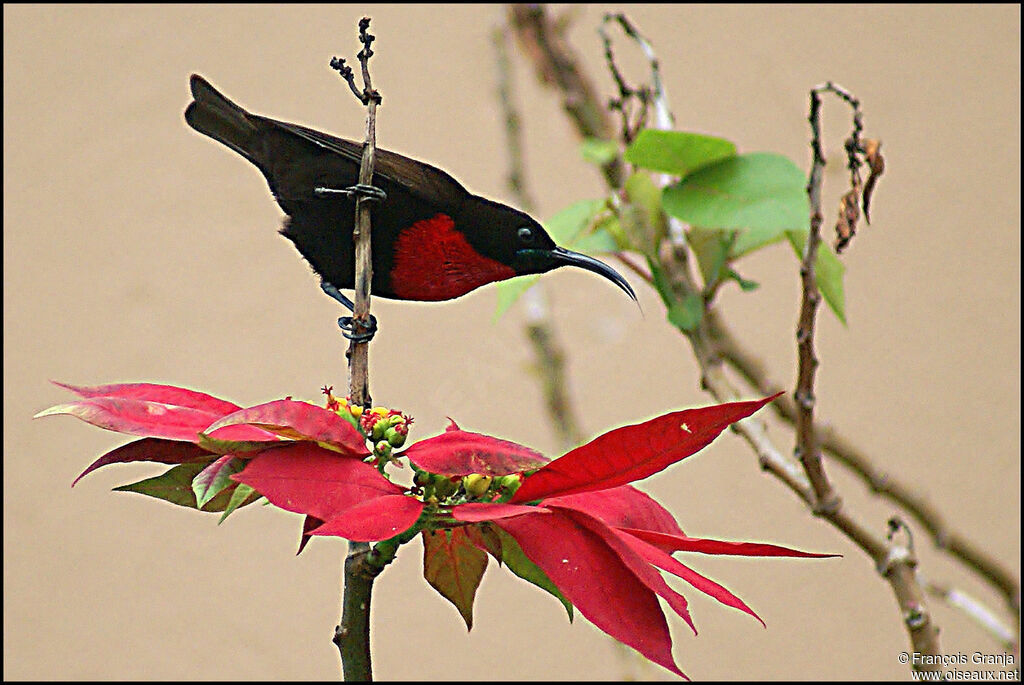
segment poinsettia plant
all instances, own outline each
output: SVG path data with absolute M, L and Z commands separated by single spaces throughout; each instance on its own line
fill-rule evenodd
M 603 631 L 679 676 L 685 676 L 673 660 L 671 639 L 659 597 L 697 633 L 685 597 L 665 583 L 663 570 L 724 604 L 761 619 L 736 595 L 674 557 L 674 553 L 777 557 L 827 557 L 770 544 L 687 537 L 668 510 L 629 484 L 662 470 L 708 446 L 727 426 L 754 413 L 775 397 L 673 412 L 645 422 L 614 429 L 552 461 L 528 447 L 460 428 L 453 420 L 444 433 L 405 446 L 412 418 L 392 409 L 354 407 L 325 388 L 326 407 L 287 398 L 245 408 L 200 392 L 172 386 L 139 383 L 86 387 L 59 384 L 81 398 L 40 412 L 37 416 L 69 414 L 99 427 L 140 437 L 96 459 L 78 478 L 106 465 L 147 460 L 173 466 L 161 475 L 117 488 L 224 516 L 263 498 L 283 509 L 305 515 L 299 551 L 312 536 L 338 536 L 354 541 L 375 542 L 376 563 L 388 564 L 401 544 L 422 536 L 425 580 L 456 607 L 471 629 L 473 601 L 490 556 L 513 573 L 557 597 L 572 618 L 575 609 Z M 399 484 L 397 474 L 404 463 L 411 464 L 411 484 Z

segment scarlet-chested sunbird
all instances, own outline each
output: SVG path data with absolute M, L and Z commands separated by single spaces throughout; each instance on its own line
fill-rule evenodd
M 372 209 L 372 295 L 398 300 L 439 301 L 459 297 L 481 286 L 520 275 L 542 273 L 564 266 L 578 266 L 609 279 L 635 300 L 633 289 L 618 272 L 597 259 L 557 246 L 540 224 L 522 211 L 472 194 L 447 173 L 429 164 L 377 148 L 372 183 L 387 198 Z M 353 231 L 355 218 L 353 193 L 346 191 L 357 185 L 364 145 L 307 128 L 249 113 L 222 95 L 201 76 L 190 77 L 193 99 L 184 116 L 191 127 L 236 151 L 261 170 L 286 217 L 281 233 L 289 239 L 327 285 L 350 290 L 354 284 Z

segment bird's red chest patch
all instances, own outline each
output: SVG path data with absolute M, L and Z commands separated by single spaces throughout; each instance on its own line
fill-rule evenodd
M 511 267 L 479 254 L 468 242 L 463 234 L 455 229 L 453 220 L 446 214 L 438 214 L 431 218 L 419 221 L 400 233 L 394 245 L 394 259 L 390 278 L 392 290 L 401 299 L 425 301 L 437 301 L 455 298 L 485 284 L 513 277 L 517 274 Z

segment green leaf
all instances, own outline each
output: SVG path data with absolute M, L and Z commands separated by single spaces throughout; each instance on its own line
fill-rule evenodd
M 646 129 L 641 131 L 633 142 L 626 150 L 625 159 L 636 166 L 683 177 L 707 165 L 736 155 L 736 146 L 731 142 L 722 138 L 687 132 Z
M 192 482 L 192 487 L 199 509 L 223 490 L 235 484 L 230 478 L 232 474 L 240 472 L 244 467 L 246 461 L 231 455 L 224 455 L 210 464 L 195 477 Z
M 587 254 L 597 254 L 603 252 L 614 252 L 624 249 L 627 244 L 626 238 L 622 226 L 618 225 L 618 219 L 609 211 L 598 216 L 595 221 L 591 222 L 587 230 L 579 234 L 572 243 L 572 249 Z
M 649 256 L 647 256 L 647 264 L 652 276 L 652 281 L 655 289 L 661 297 L 666 309 L 669 309 L 675 301 L 675 294 L 668 278 L 664 271 L 661 267 L 659 261 Z
M 731 253 L 735 257 L 779 240 L 786 231 L 807 230 L 809 223 L 809 205 L 802 171 L 788 158 L 772 153 L 752 153 L 729 158 L 704 167 L 664 190 L 663 203 L 666 212 L 692 225 L 712 229 L 740 230 Z
M 780 241 L 784 239 L 785 231 L 779 231 L 777 227 L 769 226 L 767 227 L 754 227 L 741 230 L 736 232 L 736 238 L 730 250 L 730 258 L 734 259 Z
M 502 560 L 509 570 L 519 577 L 550 593 L 562 603 L 568 615 L 570 622 L 572 622 L 574 615 L 572 603 L 565 597 L 540 567 L 530 560 L 513 537 L 499 528 L 495 528 L 501 540 L 502 548 Z
M 648 257 L 647 263 L 651 273 L 654 286 L 661 297 L 667 309 L 667 316 L 670 323 L 685 332 L 689 332 L 696 329 L 702 319 L 704 311 L 703 298 L 700 294 L 691 294 L 680 300 L 664 271 L 655 259 Z
M 640 210 L 641 215 L 637 217 L 631 230 L 627 230 L 629 244 L 644 254 L 653 255 L 665 234 L 666 229 L 661 197 L 662 191 L 647 172 L 639 171 L 630 176 L 625 183 L 626 196 L 630 204 Z
M 818 287 L 828 305 L 842 323 L 846 326 L 844 288 L 843 279 L 845 268 L 826 243 L 820 243 L 815 262 L 815 270 Z M 807 232 L 800 232 L 792 231 L 786 234 L 797 256 L 802 261 L 807 239 Z
M 500 319 L 517 300 L 521 297 L 523 293 L 535 284 L 539 278 L 539 275 L 528 275 L 505 280 L 496 284 L 497 296 L 498 297 L 496 309 L 493 317 L 493 321 Z
M 118 487 L 113 491 L 133 492 L 153 497 L 181 506 L 192 508 L 197 508 L 196 497 L 191 485 L 195 476 L 207 467 L 208 463 L 200 463 L 181 464 L 170 469 L 161 475 Z
M 580 146 L 580 151 L 584 160 L 590 163 L 600 166 L 606 165 L 613 161 L 619 152 L 618 144 L 614 141 L 595 138 L 587 138 Z
M 233 511 L 260 498 L 260 495 L 250 486 L 243 483 L 239 483 L 231 495 L 231 497 L 223 512 L 218 524 L 219 526 Z
M 760 286 L 757 282 L 745 279 L 738 273 L 734 270 L 730 268 L 727 275 L 730 279 L 735 280 L 744 292 L 748 292 L 756 289 Z
M 176 505 L 199 510 L 192 484 L 196 476 L 207 467 L 208 463 L 199 462 L 180 464 L 170 469 L 162 475 L 114 488 L 114 491 L 133 492 L 156 498 Z M 223 490 L 201 507 L 203 512 L 221 512 L 227 507 L 235 488 L 228 488 Z
M 732 258 L 732 249 L 738 232 L 732 231 L 722 231 L 692 227 L 687 234 L 687 241 L 697 258 L 705 286 L 705 291 L 713 284 L 722 283 L 729 280 L 735 281 L 743 291 L 750 291 L 759 287 L 758 283 L 744 278 L 728 264 Z
M 676 302 L 668 308 L 667 316 L 670 323 L 685 332 L 689 332 L 695 330 L 700 323 L 703 313 L 704 304 L 701 296 L 697 294 L 690 294 L 681 302 Z
M 594 221 L 590 222 L 568 245 L 571 249 L 588 254 L 615 252 L 620 249 L 618 239 L 622 234 L 616 217 L 609 212 L 602 215 Z
M 422 534 L 424 546 L 424 577 L 435 590 L 454 605 L 463 617 L 469 631 L 472 627 L 473 619 L 472 613 L 475 595 L 487 566 L 487 554 L 476 546 L 462 528 L 455 529 L 423 530 Z
M 731 247 L 735 240 L 736 233 L 696 227 L 692 227 L 687 235 L 687 241 L 697 258 L 705 286 L 725 278 L 724 268 L 727 263 Z
M 543 223 L 546 232 L 560 245 L 570 247 L 590 225 L 594 217 L 604 206 L 604 200 L 597 199 L 579 201 L 560 211 Z

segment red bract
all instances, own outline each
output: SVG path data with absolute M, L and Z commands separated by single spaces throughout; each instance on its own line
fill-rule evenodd
M 109 430 L 145 437 L 115 449 L 93 462 L 74 482 L 98 468 L 111 464 L 144 461 L 179 465 L 162 476 L 142 481 L 123 488 L 176 503 L 212 511 L 230 511 L 252 500 L 251 489 L 240 491 L 238 498 L 232 497 L 238 483 L 229 477 L 244 465 L 243 461 L 284 446 L 299 443 L 325 445 L 329 454 L 360 458 L 369 454 L 362 436 L 350 423 L 335 413 L 307 403 L 281 400 L 247 408 L 203 393 L 172 386 L 143 383 L 82 387 L 57 383 L 83 397 L 78 401 L 56 406 L 41 412 L 37 416 L 68 414 Z
M 452 516 L 458 520 L 478 524 L 490 522 L 512 536 L 529 559 L 535 563 L 584 616 L 605 632 L 642 653 L 647 658 L 682 676 L 671 657 L 671 641 L 657 598 L 661 598 L 696 631 L 684 598 L 666 584 L 656 569 L 669 572 L 722 603 L 761 619 L 730 591 L 671 557 L 670 550 L 749 556 L 828 557 L 773 545 L 687 538 L 669 514 L 653 500 L 630 487 L 623 487 L 542 500 L 537 506 L 506 504 L 471 503 L 453 507 Z
M 665 508 L 625 483 L 650 475 L 706 446 L 730 424 L 753 413 L 773 398 L 758 401 L 736 403 L 672 413 L 641 424 L 613 430 L 555 460 L 528 476 L 508 504 L 468 503 L 451 508 L 454 519 L 481 526 L 488 522 L 510 535 L 525 554 L 575 607 L 596 626 L 676 674 L 683 675 L 671 656 L 671 639 L 657 597 L 661 598 L 695 630 L 684 597 L 667 586 L 657 569 L 669 572 L 722 603 L 760 618 L 734 594 L 670 556 L 673 551 L 758 556 L 825 557 L 773 545 L 688 538 Z M 535 507 L 521 504 L 539 499 Z
M 537 469 L 550 461 L 534 450 L 515 443 L 460 429 L 453 420 L 445 432 L 440 435 L 420 441 L 408 448 L 403 454 L 414 464 L 420 468 L 433 473 L 454 476 L 461 476 L 475 473 L 497 476 Z
M 310 440 L 330 445 L 340 452 L 358 456 L 369 455 L 364 438 L 353 425 L 334 412 L 308 403 L 287 399 L 275 401 L 236 411 L 219 419 L 208 427 L 207 431 L 214 433 L 227 427 L 243 424 L 255 426 L 283 437 L 298 440 Z
M 683 675 L 672 658 L 671 636 L 658 599 L 662 599 L 696 631 L 685 598 L 667 585 L 660 571 L 669 572 L 722 603 L 758 617 L 740 598 L 671 556 L 673 551 L 752 556 L 825 557 L 773 545 L 719 541 L 687 537 L 667 510 L 627 483 L 657 472 L 705 447 L 730 424 L 751 414 L 773 398 L 671 413 L 644 423 L 614 430 L 545 465 L 541 455 L 514 443 L 459 429 L 454 422 L 444 434 L 417 443 L 404 452 L 416 466 L 444 476 L 496 476 L 536 468 L 506 504 L 487 494 L 477 502 L 449 502 L 450 516 L 469 527 L 452 528 L 441 519 L 424 519 L 425 570 L 429 583 L 458 608 L 468 626 L 472 623 L 472 599 L 486 564 L 477 550 L 487 551 L 519 575 L 570 603 L 599 628 L 674 673 Z M 397 488 L 367 465 L 333 456 L 307 457 L 308 464 L 299 464 L 282 449 L 253 459 L 246 470 L 232 478 L 250 484 L 277 504 L 287 489 L 286 507 L 326 521 L 311 533 L 367 540 L 408 530 L 426 508 L 417 498 L 399 496 Z M 255 470 L 271 462 L 278 481 L 263 481 Z M 323 505 L 341 497 L 349 508 Z M 430 529 L 448 529 L 447 537 L 438 538 Z M 372 492 L 362 494 L 355 491 L 372 483 Z M 356 497 L 365 497 L 362 505 L 350 505 Z
M 243 472 L 233 475 L 232 479 L 250 486 L 276 505 L 289 511 L 310 515 L 325 523 L 310 532 L 315 535 L 338 535 L 353 540 L 365 541 L 387 539 L 407 529 L 416 521 L 423 509 L 423 503 L 416 499 L 402 495 L 404 489 L 383 477 L 376 468 L 352 456 L 344 456 L 309 443 L 298 443 L 291 446 L 264 452 L 252 459 Z
M 752 414 L 781 393 L 760 400 L 732 403 L 674 412 L 643 423 L 613 430 L 551 462 L 526 479 L 511 501 L 526 502 L 546 497 L 611 488 L 645 478 L 698 451 L 709 444 L 729 425 Z
M 55 406 L 38 413 L 36 417 L 63 414 L 72 415 L 96 426 L 125 434 L 179 441 L 199 442 L 201 433 L 226 414 L 241 409 L 237 405 L 206 394 L 172 386 L 139 383 L 84 387 L 55 383 L 85 398 L 78 401 Z M 275 441 L 277 436 L 251 426 L 234 426 L 216 431 L 214 437 L 227 440 Z

